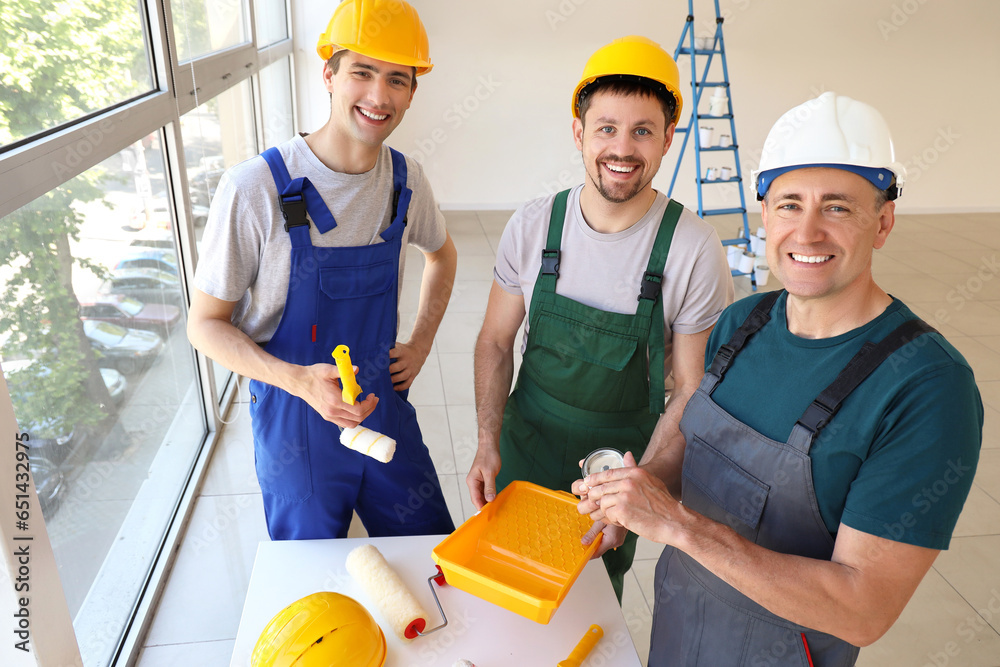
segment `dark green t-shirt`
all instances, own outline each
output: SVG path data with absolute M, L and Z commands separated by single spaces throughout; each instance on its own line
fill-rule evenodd
M 921 336 L 886 359 L 843 403 L 841 409 L 816 438 L 811 449 L 812 471 L 820 512 L 828 529 L 835 535 L 841 523 L 866 533 L 929 548 L 946 549 L 972 483 L 981 445 L 983 407 L 971 368 L 957 350 L 937 332 Z M 770 323 L 750 338 L 711 397 L 730 414 L 771 439 L 786 442 L 795 423 L 815 397 L 828 386 L 866 341 L 878 341 L 904 322 L 917 317 L 897 299 L 877 318 L 861 327 L 829 339 L 805 339 L 788 332 L 783 294 L 772 309 Z M 722 344 L 726 343 L 763 295 L 755 295 L 737 302 L 724 311 L 710 337 L 706 352 L 706 369 Z

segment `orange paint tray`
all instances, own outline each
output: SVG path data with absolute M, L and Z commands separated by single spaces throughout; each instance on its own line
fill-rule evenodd
M 515 481 L 438 545 L 432 552 L 433 559 L 440 567 L 448 584 L 542 624 L 547 624 L 601 541 L 597 539 L 589 547 L 581 544 L 581 538 L 591 527 L 594 521 L 576 511 L 577 497 L 564 492 L 554 491 L 525 481 Z

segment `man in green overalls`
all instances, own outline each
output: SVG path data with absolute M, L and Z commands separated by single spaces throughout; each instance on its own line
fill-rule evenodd
M 479 436 L 478 451 L 467 480 L 473 502 L 479 509 L 515 478 L 566 491 L 580 474 L 579 461 L 596 448 L 609 447 L 632 452 L 637 459 L 661 450 L 660 462 L 683 454 L 683 440 L 677 428 L 683 408 L 703 375 L 705 342 L 721 312 L 733 299 L 733 284 L 724 251 L 713 228 L 650 186 L 672 139 L 682 106 L 676 63 L 661 47 L 644 37 L 622 37 L 597 51 L 589 60 L 573 96 L 573 134 L 587 173 L 583 185 L 524 204 L 510 219 L 498 248 L 494 282 L 475 354 L 475 384 Z M 598 522 L 583 539 L 588 543 L 604 531 L 600 549 L 619 600 L 635 552 L 636 536 Z M 513 377 L 515 337 L 528 314 L 516 387 L 507 398 Z M 675 379 L 670 400 L 665 406 L 665 376 Z

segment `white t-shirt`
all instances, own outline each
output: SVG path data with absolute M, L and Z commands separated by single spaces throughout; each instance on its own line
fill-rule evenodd
M 233 167 L 222 177 L 212 202 L 195 277 L 195 286 L 211 296 L 226 301 L 237 301 L 232 322 L 258 344 L 269 341 L 282 317 L 289 281 L 291 244 L 280 209 L 278 192 L 265 159 L 258 155 Z M 345 174 L 328 169 L 315 155 L 302 137 L 298 136 L 278 146 L 291 178 L 307 177 L 320 193 L 338 224 L 333 230 L 322 235 L 314 224 L 310 224 L 310 238 L 315 247 L 360 246 L 383 242 L 379 234 L 391 224 L 393 187 L 391 154 L 384 144 L 374 167 L 363 174 Z M 402 241 L 403 247 L 410 244 L 425 252 L 433 252 L 441 248 L 446 238 L 445 220 L 437 206 L 430 185 L 418 163 L 407 157 L 407 187 L 413 191 Z M 400 290 L 406 253 L 401 251 L 399 260 Z
M 635 314 L 642 280 L 668 198 L 658 191 L 655 201 L 642 219 L 624 231 L 607 234 L 595 231 L 585 221 L 580 204 L 581 184 L 570 191 L 562 236 L 559 272 L 556 293 L 589 306 L 616 313 Z M 734 287 L 726 255 L 713 227 L 685 208 L 677 224 L 665 266 L 662 293 L 667 353 L 666 373 L 671 371 L 670 358 L 672 333 L 697 334 L 715 324 L 721 313 L 734 299 Z M 498 249 L 494 274 L 496 282 L 507 292 L 524 296 L 526 314 L 530 312 L 530 302 L 541 264 L 541 253 L 546 243 L 549 221 L 555 194 L 530 201 L 516 211 L 505 228 Z M 527 324 L 521 349 L 523 354 L 529 334 Z

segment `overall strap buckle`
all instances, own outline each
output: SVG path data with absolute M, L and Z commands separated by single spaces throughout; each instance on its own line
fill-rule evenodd
M 662 287 L 662 274 L 652 272 L 647 270 L 643 276 L 640 293 L 637 299 L 639 301 L 645 299 L 655 301 L 660 295 Z
M 543 249 L 542 253 L 541 268 L 542 275 L 552 275 L 558 278 L 558 274 L 560 255 L 560 250 Z
M 303 193 L 283 195 L 280 198 L 280 208 L 285 221 L 284 227 L 286 232 L 295 227 L 304 226 L 309 227 L 309 222 L 306 216 L 307 208 Z
M 877 343 L 867 341 L 836 377 L 807 408 L 797 422 L 815 436 L 821 430 L 830 422 L 848 396 L 888 358 L 895 352 L 924 334 L 937 332 L 934 328 L 919 319 L 905 321 Z
M 827 425 L 839 409 L 840 405 L 828 406 L 817 397 L 807 408 L 797 422 L 814 435 Z
M 708 374 L 718 377 L 720 381 L 728 369 L 737 351 L 734 347 L 729 344 L 723 344 L 718 350 L 709 369 Z

